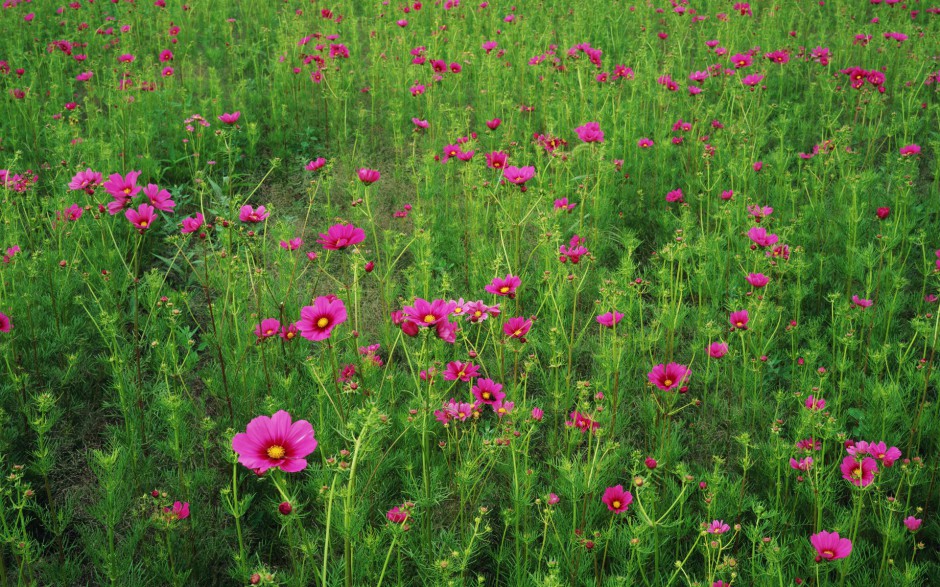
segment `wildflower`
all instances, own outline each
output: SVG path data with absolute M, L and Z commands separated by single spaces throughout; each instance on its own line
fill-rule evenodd
M 640 149 L 646 149 L 652 147 L 654 144 L 653 140 L 644 137 L 644 138 L 639 139 L 637 144 Z
M 709 345 L 708 350 L 708 354 L 713 358 L 720 358 L 727 354 L 728 350 L 728 344 L 721 342 L 714 342 Z
M 278 243 L 280 247 L 288 251 L 293 251 L 298 249 L 302 246 L 302 242 L 303 242 L 301 237 L 296 237 L 287 241 L 282 240 Z
M 260 474 L 272 468 L 278 468 L 285 472 L 297 472 L 303 470 L 307 464 L 305 457 L 315 450 L 317 444 L 311 424 L 303 419 L 293 423 L 289 413 L 282 410 L 270 416 L 259 416 L 250 421 L 245 432 L 236 434 L 232 442 L 232 448 L 239 455 L 238 462 Z
M 497 415 L 500 419 L 504 416 L 511 414 L 514 407 L 514 402 L 496 401 L 492 406 L 493 410 Z
M 744 76 L 741 80 L 742 84 L 752 88 L 757 86 L 764 79 L 764 75 L 760 74 L 749 74 L 751 75 Z
M 107 192 L 116 200 L 120 200 L 125 201 L 133 198 L 140 192 L 141 188 L 136 182 L 141 172 L 139 171 L 130 171 L 123 177 L 119 174 L 111 174 L 109 178 L 103 185 Z
M 476 323 L 484 321 L 490 316 L 495 316 L 500 314 L 499 304 L 493 306 L 489 306 L 481 301 L 477 301 L 475 302 L 469 302 L 466 307 L 466 315 L 468 320 L 473 323 Z
M 406 522 L 410 516 L 410 511 L 406 504 L 402 504 L 401 506 L 396 506 L 387 511 L 386 517 L 391 523 L 402 525 L 407 529 L 407 526 L 404 526 Z
M 249 205 L 245 205 L 240 208 L 239 218 L 242 222 L 249 223 L 259 223 L 265 221 L 269 216 L 265 209 L 265 206 L 260 206 L 256 209 Z
M 369 185 L 376 182 L 380 179 L 381 175 L 379 171 L 371 169 L 366 168 L 362 168 L 358 170 L 358 177 L 361 182 L 366 185 Z
M 870 443 L 868 449 L 868 453 L 886 467 L 891 467 L 902 455 L 901 451 L 896 447 L 892 447 L 888 448 L 885 442 Z
M 506 167 L 507 153 L 499 151 L 484 154 L 488 168 L 498 169 L 502 169 Z
M 282 326 L 279 335 L 282 339 L 289 342 L 293 340 L 300 332 L 297 323 L 293 323 L 286 325 Z
M 0 312 L 0 333 L 8 333 L 12 330 L 13 326 L 11 318 L 4 313 Z
M 913 144 L 902 147 L 899 152 L 901 156 L 905 156 L 917 155 L 921 153 L 921 147 L 916 144 Z
M 226 125 L 232 125 L 236 124 L 239 119 L 240 115 L 240 111 L 236 111 L 233 113 L 224 113 L 217 118 Z
M 444 379 L 453 381 L 458 380 L 465 382 L 470 382 L 473 378 L 478 376 L 480 372 L 480 367 L 471 363 L 465 363 L 457 361 L 453 361 L 448 364 L 443 376 Z
M 595 430 L 599 428 L 599 423 L 593 420 L 586 415 L 581 413 L 578 411 L 572 411 L 569 416 L 572 419 L 564 421 L 567 427 L 574 427 L 579 429 L 583 435 L 583 433 Z
M 876 211 L 876 216 L 881 220 L 886 220 L 889 216 L 891 211 L 890 207 L 879 207 Z
M 825 400 L 821 398 L 817 398 L 811 395 L 804 402 L 806 409 L 813 411 L 820 411 L 825 409 L 826 404 Z
M 458 329 L 458 323 L 445 319 L 436 323 L 435 330 L 438 338 L 453 345 L 456 341 L 456 333 Z
M 345 306 L 340 298 L 321 296 L 315 299 L 314 306 L 304 306 L 300 313 L 300 320 L 296 323 L 302 337 L 315 341 L 324 340 L 329 338 L 334 327 L 346 321 L 347 315 Z
M 560 255 L 559 259 L 562 263 L 569 261 L 573 264 L 579 263 L 581 257 L 588 254 L 590 252 L 583 245 L 584 239 L 577 235 L 573 235 L 568 246 L 562 245 L 559 248 Z
M 815 559 L 817 563 L 823 560 L 830 561 L 845 558 L 849 556 L 852 550 L 852 542 L 847 538 L 841 538 L 837 532 L 831 532 L 822 531 L 816 534 L 810 536 L 810 542 L 817 551 L 817 555 Z
M 851 299 L 852 303 L 857 307 L 863 309 L 867 308 L 873 305 L 873 301 L 872 300 L 860 298 L 858 295 L 853 295 Z
M 63 211 L 63 215 L 67 221 L 76 221 L 80 219 L 83 214 L 84 210 L 77 204 L 73 204 L 67 208 Z
M 272 318 L 268 318 L 261 321 L 256 327 L 254 333 L 259 341 L 275 336 L 278 332 L 281 326 L 279 320 Z
M 677 189 L 667 193 L 665 197 L 666 201 L 671 203 L 674 202 L 683 202 L 684 196 L 682 189 Z
M 575 203 L 569 203 L 568 198 L 562 198 L 554 200 L 554 208 L 557 210 L 562 210 L 570 212 L 578 205 Z
M 922 523 L 922 519 L 919 519 L 912 516 L 909 516 L 903 520 L 905 527 L 911 532 L 916 532 L 920 527 Z
M 403 312 L 404 318 L 408 321 L 418 326 L 425 327 L 431 326 L 446 320 L 456 306 L 456 302 L 447 302 L 443 300 L 436 300 L 429 302 L 421 298 L 415 298 L 414 305 L 404 307 Z
M 471 388 L 471 392 L 477 400 L 485 404 L 491 405 L 505 398 L 505 394 L 502 390 L 503 386 L 487 378 L 483 378 L 478 380 L 476 384 Z
M 102 184 L 102 174 L 89 168 L 84 171 L 78 172 L 68 184 L 69 189 L 74 190 L 83 190 L 90 194 L 94 194 L 94 188 Z M 125 197 L 132 197 L 128 195 Z
M 749 316 L 747 310 L 741 310 L 730 313 L 729 320 L 733 328 L 736 328 L 740 330 L 747 330 L 747 325 L 749 321 Z
M 773 208 L 768 206 L 763 206 L 749 205 L 747 208 L 748 212 L 754 217 L 755 222 L 760 223 L 764 217 L 770 216 L 773 212 Z
M 324 158 L 321 157 L 314 160 L 309 161 L 305 166 L 305 170 L 310 171 L 316 171 L 325 166 L 326 162 Z
M 504 178 L 511 183 L 525 187 L 525 183 L 533 178 L 535 173 L 535 168 L 530 166 L 522 167 L 509 166 L 504 169 L 503 174 Z
M 779 239 L 776 234 L 768 234 L 766 229 L 762 227 L 752 227 L 748 232 L 749 239 L 761 248 L 771 246 L 777 243 Z
M 512 317 L 503 326 L 504 334 L 510 338 L 518 338 L 522 343 L 526 342 L 525 336 L 530 330 L 532 323 L 531 319 L 528 320 L 523 317 Z
M 502 121 L 498 118 L 496 118 L 486 121 L 486 126 L 491 130 L 495 130 L 500 126 Z
M 854 456 L 846 456 L 840 466 L 843 478 L 847 480 L 854 485 L 861 487 L 866 487 L 872 483 L 874 479 L 874 475 L 878 470 L 876 458 L 866 457 L 859 462 Z
M 144 203 L 139 206 L 137 210 L 132 209 L 128 209 L 125 214 L 127 218 L 134 226 L 138 231 L 142 233 L 151 226 L 155 218 L 154 207 Z
M 536 421 L 541 422 L 544 416 L 544 412 L 541 408 L 537 407 L 533 407 L 531 413 L 531 418 Z
M 358 228 L 351 224 L 342 225 L 337 224 L 329 227 L 326 233 L 320 233 L 317 242 L 322 244 L 323 248 L 329 250 L 341 250 L 364 241 L 365 237 L 365 232 L 362 228 Z
M 610 328 L 612 328 L 621 321 L 624 316 L 625 315 L 614 310 L 600 315 L 596 317 L 597 322 L 603 326 Z
M 761 288 L 766 286 L 769 282 L 769 278 L 763 274 L 759 273 L 749 273 L 746 279 L 748 283 L 752 286 L 756 288 Z
M 789 460 L 791 468 L 803 472 L 807 472 L 810 468 L 813 462 L 812 457 L 805 457 L 798 460 L 792 458 Z
M 751 65 L 753 61 L 751 55 L 744 53 L 746 54 L 736 54 L 731 56 L 730 60 L 736 69 L 747 67 Z
M 491 283 L 485 286 L 485 291 L 498 296 L 507 296 L 512 299 L 515 298 L 516 290 L 521 283 L 521 279 L 508 273 L 505 278 L 494 278 Z
M 677 387 L 686 382 L 690 376 L 691 372 L 687 366 L 672 362 L 668 364 L 657 364 L 648 374 L 648 381 L 663 391 L 668 391 Z
M 555 493 L 550 493 L 547 499 L 548 506 L 549 505 L 555 505 L 559 503 L 560 499 Z
M 173 521 L 182 520 L 190 516 L 189 503 L 186 502 L 175 501 L 171 507 L 165 507 L 164 512 L 168 520 Z
M 411 122 L 415 125 L 415 129 L 418 130 L 426 129 L 429 127 L 429 123 L 427 120 L 423 120 L 413 117 Z
M 629 491 L 625 491 L 622 485 L 615 486 L 606 488 L 602 498 L 603 503 L 605 503 L 610 511 L 616 514 L 620 514 L 628 510 L 629 506 L 633 500 L 633 496 Z
M 176 203 L 171 199 L 171 195 L 166 189 L 160 189 L 156 184 L 148 184 L 142 191 L 156 209 L 166 212 L 173 212 Z
M 706 530 L 708 533 L 718 535 L 723 534 L 730 530 L 730 526 L 722 520 L 714 520 L 707 526 Z
M 575 130 L 580 140 L 586 143 L 599 142 L 604 142 L 604 133 L 599 127 L 599 123 L 595 122 L 589 122 L 575 129 Z
M 204 223 L 204 217 L 202 213 L 198 213 L 193 217 L 188 217 L 183 219 L 181 233 L 186 234 L 192 233 L 200 229 Z

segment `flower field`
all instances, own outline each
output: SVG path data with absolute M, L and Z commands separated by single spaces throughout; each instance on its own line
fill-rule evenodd
M 729 1 L 441 0 L 436 2 L 335 0 L 4 0 L 0 19 L 0 587 L 60 585 L 499 586 L 927 586 L 940 584 L 940 406 L 940 158 L 940 5 L 915 0 Z

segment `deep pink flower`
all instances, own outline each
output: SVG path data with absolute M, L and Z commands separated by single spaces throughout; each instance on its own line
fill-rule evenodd
M 544 416 L 544 412 L 541 408 L 537 407 L 533 407 L 531 413 L 531 417 L 533 420 L 541 422 Z
M 648 381 L 660 389 L 666 391 L 676 388 L 686 382 L 690 376 L 691 372 L 687 366 L 672 362 L 668 364 L 657 364 L 648 374 Z
M 279 320 L 272 318 L 262 319 L 259 324 L 256 325 L 254 332 L 259 341 L 277 335 L 281 326 Z
M 324 158 L 321 157 L 314 160 L 309 161 L 305 166 L 305 170 L 310 171 L 316 171 L 325 166 L 326 162 Z
M 327 233 L 319 233 L 318 243 L 322 244 L 323 248 L 329 250 L 341 250 L 364 241 L 365 237 L 365 232 L 362 228 L 358 228 L 351 224 L 337 224 L 329 227 Z
M 293 323 L 286 325 L 282 326 L 279 335 L 281 338 L 288 342 L 294 339 L 300 332 L 297 323 Z
M 826 403 L 825 399 L 819 398 L 811 395 L 807 397 L 804 403 L 806 409 L 813 411 L 820 411 L 825 409 Z
M 358 170 L 358 177 L 361 182 L 366 185 L 369 185 L 378 181 L 381 177 L 380 171 L 375 170 L 366 168 L 362 168 Z
M 891 467 L 902 455 L 901 451 L 896 447 L 893 446 L 889 448 L 885 442 L 870 443 L 868 449 L 868 453 L 880 462 L 886 467 Z
M 321 296 L 315 299 L 314 306 L 304 306 L 300 313 L 300 319 L 297 323 L 297 327 L 303 337 L 314 341 L 325 340 L 329 338 L 333 328 L 347 320 L 347 312 L 344 304 L 340 298 Z
M 389 521 L 395 524 L 403 525 L 408 519 L 410 515 L 410 511 L 404 503 L 402 506 L 395 506 L 387 512 L 386 516 Z
M 126 177 L 122 177 L 119 173 L 110 175 L 108 180 L 104 182 L 103 186 L 109 194 L 113 196 L 116 200 L 127 200 L 133 198 L 140 192 L 141 188 L 136 182 L 141 172 L 139 171 L 132 171 L 127 173 Z
M 769 278 L 763 274 L 759 273 L 749 273 L 746 279 L 748 283 L 752 286 L 756 288 L 761 288 L 765 286 L 769 283 Z
M 677 189 L 667 192 L 665 197 L 666 201 L 671 203 L 676 202 L 684 202 L 684 195 L 682 189 Z
M 728 350 L 728 344 L 721 342 L 714 342 L 709 345 L 708 351 L 709 355 L 713 358 L 720 358 L 727 354 Z
M 183 219 L 181 233 L 186 234 L 195 232 L 203 226 L 204 222 L 204 217 L 202 213 L 198 213 L 193 217 L 188 217 Z
M 877 460 L 871 457 L 866 457 L 859 462 L 854 456 L 846 456 L 840 466 L 843 478 L 847 480 L 854 485 L 861 487 L 865 487 L 869 485 L 873 482 L 875 473 L 878 471 Z
M 501 124 L 501 119 L 497 118 L 496 118 L 486 121 L 486 126 L 491 130 L 496 130 Z
M 624 314 L 614 310 L 597 316 L 596 319 L 598 323 L 609 328 L 612 328 L 621 321 L 624 316 Z
M 919 529 L 921 525 L 923 520 L 916 518 L 912 516 L 909 516 L 903 520 L 905 527 L 911 532 L 915 532 Z
M 561 245 L 559 248 L 560 255 L 559 260 L 564 263 L 569 261 L 573 264 L 578 264 L 582 256 L 586 256 L 589 252 L 587 248 L 583 246 L 584 239 L 577 235 L 573 235 L 568 245 Z
M 572 419 L 564 421 L 566 426 L 578 428 L 583 433 L 599 429 L 599 423 L 593 420 L 586 415 L 574 410 L 569 416 Z
M 747 330 L 747 326 L 749 321 L 749 316 L 747 310 L 738 310 L 740 311 L 731 312 L 729 316 L 729 321 L 733 328 L 736 328 L 740 330 Z
M 610 511 L 616 514 L 620 514 L 627 511 L 633 500 L 633 496 L 629 491 L 625 491 L 622 485 L 615 486 L 606 488 L 602 498 L 603 503 L 605 503 Z
M 654 144 L 653 140 L 644 137 L 644 138 L 639 139 L 637 144 L 639 148 L 646 149 L 652 147 Z
M 504 399 L 506 395 L 502 390 L 503 386 L 487 378 L 477 380 L 476 384 L 472 386 L 471 391 L 478 401 L 491 405 Z
M 580 140 L 586 143 L 599 142 L 604 142 L 604 133 L 600 128 L 598 122 L 589 122 L 575 129 L 575 130 Z
M 708 533 L 718 535 L 726 533 L 730 530 L 730 526 L 722 520 L 714 520 L 707 526 L 706 530 Z
M 916 144 L 913 144 L 902 147 L 899 152 L 901 156 L 906 156 L 917 155 L 921 153 L 921 147 Z
M 879 207 L 876 211 L 876 216 L 881 220 L 886 220 L 889 216 L 891 211 L 890 207 Z
M 284 249 L 289 251 L 293 251 L 298 249 L 302 246 L 303 242 L 301 237 L 296 237 L 287 241 L 282 240 L 279 242 L 279 246 Z
M 485 157 L 488 167 L 495 169 L 505 169 L 508 156 L 506 152 L 499 151 L 487 153 L 486 152 Z
M 798 460 L 791 458 L 790 463 L 791 468 L 798 470 L 802 472 L 807 472 L 812 465 L 813 461 L 812 457 L 805 457 Z
M 173 212 L 176 203 L 171 199 L 171 195 L 166 189 L 160 189 L 156 184 L 148 184 L 143 190 L 144 195 L 148 198 L 151 204 L 158 210 L 166 212 Z
M 491 283 L 485 286 L 485 291 L 500 296 L 507 296 L 514 299 L 516 293 L 516 289 L 521 285 L 521 279 L 508 273 L 505 278 L 494 278 Z
M 578 205 L 575 203 L 569 203 L 568 198 L 566 197 L 564 198 L 556 199 L 553 205 L 556 210 L 562 210 L 570 212 Z
M 83 208 L 77 204 L 73 204 L 62 212 L 64 217 L 67 221 L 76 221 L 80 219 L 84 212 Z
M 132 209 L 128 209 L 125 214 L 128 220 L 142 233 L 152 225 L 155 218 L 154 207 L 144 203 L 139 206 L 137 210 Z
M 94 188 L 102 184 L 102 174 L 89 168 L 84 171 L 78 172 L 68 184 L 69 189 L 74 190 L 83 190 L 89 193 L 94 193 Z M 127 197 L 132 197 L 128 195 Z
M 0 312 L 0 333 L 8 333 L 12 330 L 13 326 L 11 318 L 4 313 Z
M 535 171 L 533 166 L 521 167 L 509 166 L 504 169 L 503 174 L 504 178 L 511 183 L 522 186 L 534 177 Z
M 236 111 L 233 113 L 224 113 L 217 118 L 226 125 L 232 125 L 236 124 L 240 117 L 240 111 Z
M 525 334 L 528 334 L 532 324 L 532 320 L 528 320 L 523 317 L 512 317 L 503 326 L 503 330 L 505 335 L 510 338 L 517 338 L 522 342 L 526 342 Z
M 260 474 L 272 468 L 278 468 L 285 472 L 297 472 L 303 470 L 307 464 L 305 457 L 316 449 L 317 444 L 311 424 L 303 419 L 293 423 L 289 413 L 282 410 L 271 416 L 259 416 L 250 421 L 245 432 L 236 434 L 232 442 L 232 449 L 239 455 L 238 462 Z
M 873 305 L 873 301 L 872 300 L 860 298 L 858 295 L 853 295 L 851 299 L 852 303 L 857 307 L 863 309 L 867 308 Z
M 185 502 L 175 501 L 172 507 L 165 507 L 164 510 L 168 520 L 176 521 L 186 519 L 190 514 L 189 503 Z
M 841 538 L 837 532 L 831 532 L 822 531 L 816 534 L 810 536 L 810 541 L 817 552 L 816 563 L 824 560 L 829 561 L 845 558 L 849 556 L 852 550 L 852 542 L 847 538 Z
M 456 302 L 449 302 L 439 299 L 429 302 L 422 298 L 415 298 L 414 305 L 403 307 L 403 313 L 407 321 L 421 327 L 425 327 L 436 326 L 439 322 L 446 321 L 448 317 L 456 307 Z
M 447 368 L 444 372 L 443 379 L 452 381 L 459 380 L 465 382 L 469 382 L 474 378 L 478 376 L 480 372 L 480 367 L 469 362 L 465 363 L 457 361 L 452 361 L 447 364 Z
M 251 223 L 261 223 L 269 217 L 269 213 L 267 213 L 264 206 L 260 206 L 256 209 L 249 205 L 245 205 L 240 208 L 239 218 L 242 222 Z

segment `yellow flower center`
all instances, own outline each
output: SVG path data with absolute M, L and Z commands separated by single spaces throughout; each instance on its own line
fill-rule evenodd
M 667 379 L 664 381 L 664 385 L 667 386 L 667 387 L 672 385 L 673 383 L 674 382 L 670 379 Z
M 145 220 L 141 220 L 139 223 L 142 228 L 146 228 L 148 226 L 148 222 Z
M 517 337 L 521 336 L 522 333 L 521 330 L 517 330 L 514 332 L 514 336 Z
M 741 327 L 743 326 L 743 322 L 739 321 L 735 323 L 737 327 Z
M 478 310 L 477 309 L 474 313 L 474 317 L 479 317 L 482 315 L 482 311 Z
M 278 445 L 273 445 L 266 449 L 267 456 L 272 459 L 281 459 L 285 457 L 286 451 L 282 446 Z
M 835 552 L 830 549 L 826 549 L 822 551 L 822 554 L 824 558 L 831 558 L 835 556 Z
M 508 292 L 510 288 L 508 286 L 504 286 L 499 289 L 500 293 L 504 293 L 504 294 Z
M 456 306 L 452 313 L 455 314 L 460 314 L 463 312 L 463 308 L 462 308 L 458 306 L 457 308 Z
M 863 470 L 861 466 L 857 466 L 852 472 L 852 476 L 860 480 L 863 476 Z
M 127 187 L 123 189 L 123 192 L 128 195 L 130 194 L 132 190 L 130 187 Z
M 289 332 L 286 334 L 286 338 L 289 340 L 293 339 L 295 335 L 295 333 L 293 332 Z
M 614 509 L 618 509 L 621 507 L 621 503 L 619 500 L 615 500 L 611 503 L 614 508 Z
M 490 399 L 491 395 L 491 393 L 487 391 L 485 391 L 481 394 L 483 398 L 487 400 Z
M 433 314 L 429 314 L 424 317 L 423 321 L 428 324 L 433 323 L 436 319 L 436 318 Z
M 317 320 L 317 327 L 321 328 L 325 328 L 329 323 L 329 319 L 326 317 L 321 317 L 321 318 Z
M 462 378 L 466 375 L 465 371 L 462 370 L 457 373 L 458 378 Z
M 265 335 L 267 336 L 271 336 L 273 334 L 273 330 L 272 329 L 268 329 L 265 331 Z

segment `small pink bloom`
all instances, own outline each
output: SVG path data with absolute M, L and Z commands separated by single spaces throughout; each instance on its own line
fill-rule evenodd
M 362 168 L 357 171 L 359 180 L 364 184 L 369 185 L 376 182 L 380 179 L 381 175 L 379 171 L 371 169 L 366 168 Z
M 262 319 L 260 323 L 256 325 L 254 333 L 259 341 L 272 337 L 278 334 L 281 327 L 280 322 L 276 319 L 272 318 Z
M 749 316 L 747 310 L 741 310 L 730 313 L 729 317 L 729 321 L 732 327 L 742 330 L 747 330 L 747 326 L 749 321 Z
M 605 503 L 610 511 L 616 514 L 620 514 L 627 511 L 633 500 L 633 496 L 629 491 L 625 491 L 622 485 L 615 486 L 606 488 L 602 498 L 603 503 Z
M 600 315 L 596 317 L 597 322 L 603 326 L 610 328 L 612 328 L 621 321 L 625 314 L 615 311 L 611 311 Z
M 604 142 L 604 134 L 597 122 L 589 122 L 576 128 L 575 131 L 579 138 L 581 140 L 586 143 L 599 142 Z
M 237 218 L 243 222 L 247 222 L 253 224 L 267 220 L 270 215 L 265 211 L 264 206 L 260 206 L 256 209 L 246 204 L 239 209 Z
M 125 214 L 127 218 L 134 226 L 138 231 L 142 233 L 150 227 L 153 223 L 155 218 L 154 207 L 147 204 L 140 204 L 137 210 L 128 209 Z
M 655 366 L 648 374 L 648 381 L 660 389 L 666 391 L 676 388 L 687 382 L 691 374 L 690 370 L 687 366 L 672 362 L 668 364 L 660 364 Z
M 848 557 L 852 551 L 852 542 L 847 538 L 841 538 L 837 532 L 829 532 L 823 531 L 810 536 L 810 542 L 817 551 L 816 562 L 827 561 L 831 561 Z
M 285 472 L 299 472 L 307 466 L 306 456 L 316 450 L 317 444 L 311 424 L 303 419 L 293 423 L 289 413 L 282 410 L 271 416 L 258 416 L 248 424 L 246 432 L 235 434 L 232 443 L 232 449 L 239 455 L 238 462 L 260 474 L 272 468 L 278 468 Z
M 728 351 L 728 344 L 721 342 L 714 342 L 709 345 L 708 350 L 709 355 L 713 358 L 720 358 L 726 355 Z
M 227 125 L 232 125 L 236 124 L 240 117 L 240 111 L 236 111 L 233 113 L 224 113 L 217 118 L 222 122 Z
M 185 502 L 175 501 L 172 507 L 165 507 L 164 512 L 169 520 L 176 521 L 186 519 L 190 514 L 189 503 Z
M 204 217 L 202 213 L 198 213 L 193 217 L 183 218 L 181 234 L 187 234 L 195 232 L 203 226 L 204 222 Z
M 300 320 L 296 323 L 302 337 L 315 341 L 325 340 L 330 337 L 333 328 L 347 320 L 347 313 L 344 303 L 340 299 L 333 297 L 320 296 L 315 301 L 313 306 L 305 306 L 301 309 Z
M 324 249 L 331 250 L 341 250 L 365 241 L 365 231 L 361 228 L 356 227 L 352 224 L 337 224 L 329 227 L 327 233 L 320 233 L 318 241 Z

